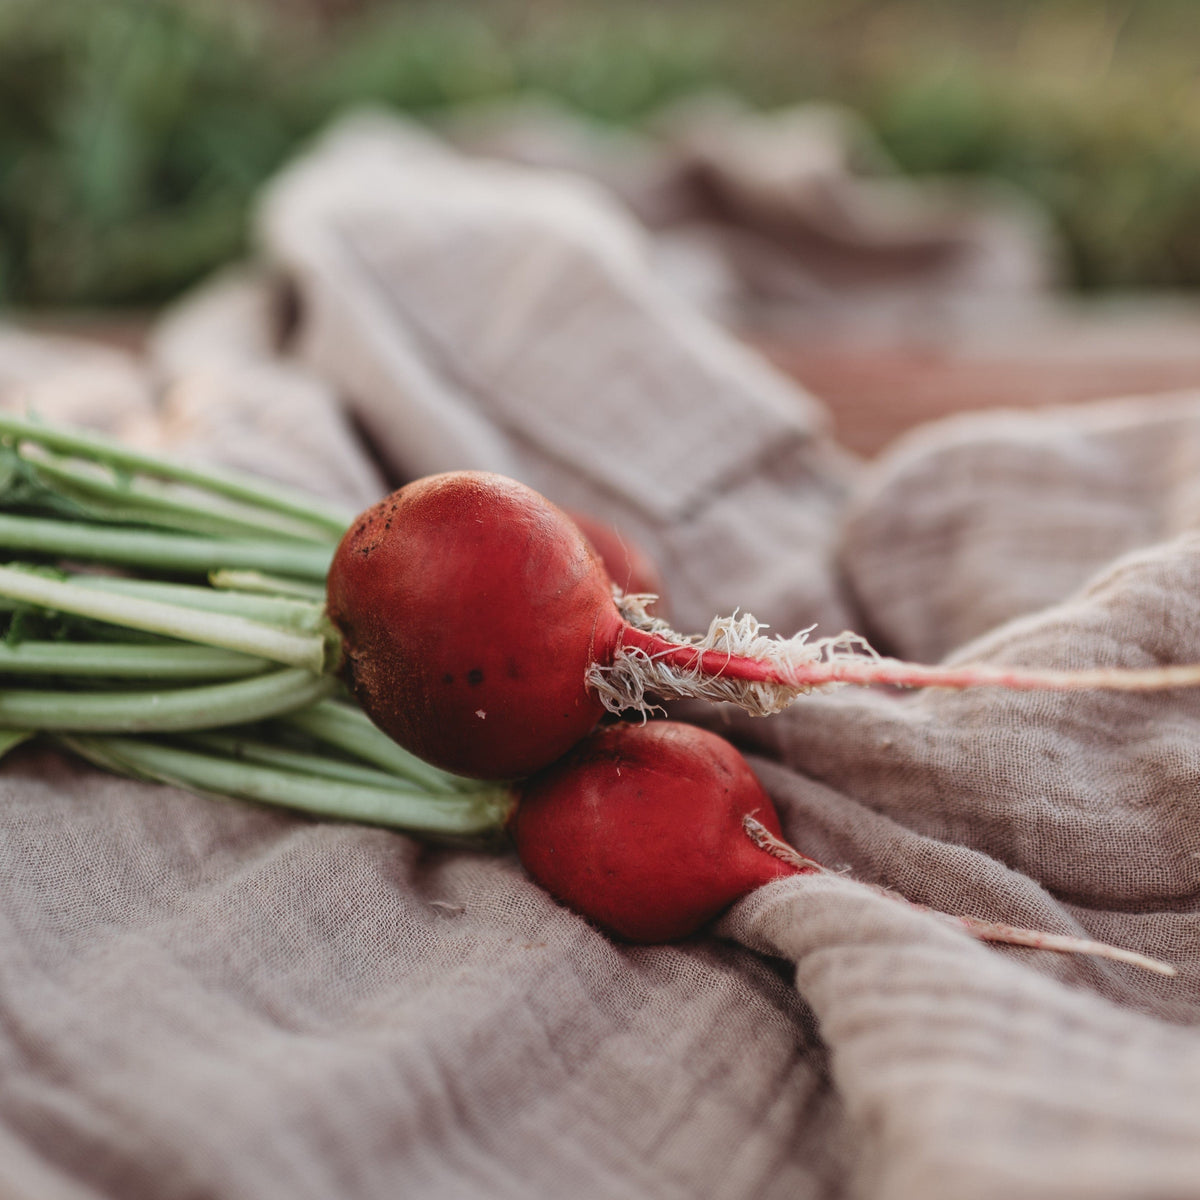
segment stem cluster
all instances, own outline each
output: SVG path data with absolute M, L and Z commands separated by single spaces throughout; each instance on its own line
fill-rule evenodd
M 340 639 L 325 615 L 324 579 L 333 550 L 353 515 L 259 481 L 161 459 L 93 435 L 0 414 L 0 563 L 0 680 L 0 756 L 34 735 L 43 735 L 107 770 L 211 793 L 282 805 L 331 817 L 373 822 L 447 838 L 488 836 L 502 827 L 512 803 L 506 787 L 474 785 L 431 767 L 401 750 L 340 694 Z

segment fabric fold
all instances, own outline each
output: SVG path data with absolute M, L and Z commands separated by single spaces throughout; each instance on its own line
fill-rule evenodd
M 773 883 L 737 905 L 721 924 L 722 934 L 794 964 L 796 986 L 813 1008 L 830 1053 L 831 1071 L 860 1139 L 852 1176 L 852 1192 L 888 1200 L 983 1200 L 990 1197 L 1134 1198 L 1194 1195 L 1200 1171 L 1200 1106 L 1190 1082 L 1200 1070 L 1200 1054 L 1193 1034 L 1120 1009 L 1083 991 L 1058 985 L 1010 960 L 1042 952 L 985 950 L 960 934 L 840 878 L 808 877 Z

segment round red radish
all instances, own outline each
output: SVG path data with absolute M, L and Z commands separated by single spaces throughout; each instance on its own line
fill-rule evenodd
M 423 759 L 460 774 L 491 778 L 519 778 L 551 762 L 592 729 L 605 709 L 585 682 L 595 646 L 612 646 L 621 624 L 607 573 L 573 520 L 531 489 L 498 475 L 459 471 L 417 480 L 363 513 L 336 550 L 327 583 L 328 613 L 343 636 L 346 676 L 365 711 L 390 736 Z
M 700 698 L 735 703 L 760 716 L 779 711 L 814 688 L 838 683 L 1069 690 L 1095 687 L 1134 690 L 1200 685 L 1200 664 L 1127 670 L 1054 671 L 986 665 L 925 666 L 875 657 L 858 636 L 847 633 L 808 642 L 806 630 L 789 639 L 768 638 L 748 612 L 715 621 L 702 639 L 677 635 L 627 596 L 617 608 L 611 578 L 574 521 L 531 489 L 504 477 L 480 472 L 454 472 L 415 481 L 364 513 L 345 536 L 334 556 L 328 579 L 328 613 L 342 636 L 345 673 L 365 711 L 399 743 L 426 760 L 459 774 L 495 779 L 523 777 L 551 763 L 592 728 L 604 711 L 651 710 L 653 699 Z
M 663 721 L 640 725 L 613 725 L 590 735 L 565 758 L 527 782 L 510 824 L 522 863 L 531 877 L 559 900 L 612 935 L 637 943 L 662 943 L 690 936 L 745 894 L 778 878 L 800 874 L 836 874 L 782 841 L 777 814 L 747 763 L 729 743 L 696 727 Z M 909 902 L 895 892 L 870 884 L 864 886 L 888 900 L 925 912 L 979 940 L 1102 957 L 1169 976 L 1177 974 L 1173 966 L 1130 949 L 1088 939 L 1011 926 L 975 917 L 948 914 Z
M 557 899 L 613 935 L 641 944 L 677 940 L 695 932 L 742 896 L 771 880 L 796 873 L 796 868 L 753 844 L 742 823 L 750 815 L 777 837 L 781 832 L 776 811 L 745 759 L 726 741 L 697 727 L 668 721 L 622 724 L 599 728 L 561 760 L 526 782 L 511 826 L 518 852 L 529 875 Z
M 653 595 L 659 599 L 652 608 L 658 613 L 665 611 L 665 586 L 655 563 L 644 550 L 615 527 L 590 516 L 572 510 L 569 514 L 579 527 L 597 554 L 614 582 L 624 593 Z

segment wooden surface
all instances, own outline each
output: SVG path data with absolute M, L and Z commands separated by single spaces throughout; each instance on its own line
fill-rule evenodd
M 748 335 L 749 342 L 828 405 L 839 442 L 862 455 L 874 455 L 912 426 L 958 412 L 997 408 L 1027 408 L 1200 387 L 1200 303 L 1142 298 L 1118 304 L 1074 309 L 1052 307 L 1018 322 L 979 327 L 969 332 L 867 339 L 848 329 L 817 337 L 798 329 L 794 335 Z
M 1032 356 L 1025 358 L 956 355 L 900 348 L 863 353 L 849 350 L 773 346 L 765 348 L 769 357 L 826 403 L 832 414 L 835 433 L 840 443 L 862 455 L 874 455 L 912 426 L 960 411 L 993 408 L 1024 408 L 1200 387 L 1200 353 L 1191 361 L 1144 363 L 1111 358 L 1084 364 L 1064 363 Z

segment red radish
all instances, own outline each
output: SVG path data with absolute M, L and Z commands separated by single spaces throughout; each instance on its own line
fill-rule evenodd
M 529 875 L 558 900 L 620 939 L 638 943 L 678 941 L 696 932 L 740 898 L 768 882 L 791 875 L 833 872 L 784 843 L 776 810 L 749 765 L 732 744 L 698 727 L 665 720 L 642 724 L 618 724 L 597 730 L 559 761 L 526 782 L 510 826 L 520 859 Z M 977 939 L 1109 958 L 1168 975 L 1176 973 L 1168 964 L 1104 943 L 1024 929 L 911 905 L 960 928 Z M 910 903 L 894 893 L 878 887 L 872 889 L 897 902 Z
M 654 596 L 653 607 L 661 613 L 664 607 L 665 586 L 655 563 L 644 550 L 615 527 L 573 510 L 568 513 L 581 530 L 598 555 L 613 581 L 623 594 Z
M 520 777 L 550 764 L 592 728 L 604 711 L 651 710 L 647 697 L 733 701 L 757 716 L 779 711 L 812 689 L 838 683 L 960 688 L 992 685 L 1021 690 L 1156 689 L 1200 684 L 1200 665 L 1128 670 L 1054 671 L 986 666 L 936 667 L 878 658 L 856 634 L 807 641 L 807 630 L 788 639 L 768 638 L 750 614 L 715 620 L 704 637 L 684 637 L 646 613 L 641 597 L 614 595 L 612 580 L 573 520 L 530 488 L 501 476 L 477 472 L 453 472 L 414 481 L 363 514 L 340 541 L 327 583 L 328 613 L 342 636 L 345 673 L 366 713 L 397 742 L 424 759 L 458 774 L 497 779 Z
M 460 774 L 504 779 L 524 776 L 561 756 L 598 722 L 605 705 L 585 681 L 597 650 L 614 645 L 622 625 L 606 570 L 574 522 L 530 489 L 500 476 L 465 472 L 430 477 L 407 485 L 363 514 L 345 535 L 334 557 L 327 581 L 328 612 L 344 638 L 346 672 L 363 709 L 390 736 L 421 758 Z
M 746 761 L 728 742 L 695 726 L 655 720 L 644 725 L 619 724 L 599 729 L 561 760 L 525 783 L 512 825 L 517 851 L 528 873 L 552 895 L 615 935 L 633 942 L 656 943 L 680 939 L 698 930 L 741 896 L 774 879 L 796 873 L 796 868 L 755 845 L 743 832 L 743 819 L 750 815 L 778 836 L 781 832 L 774 808 Z

